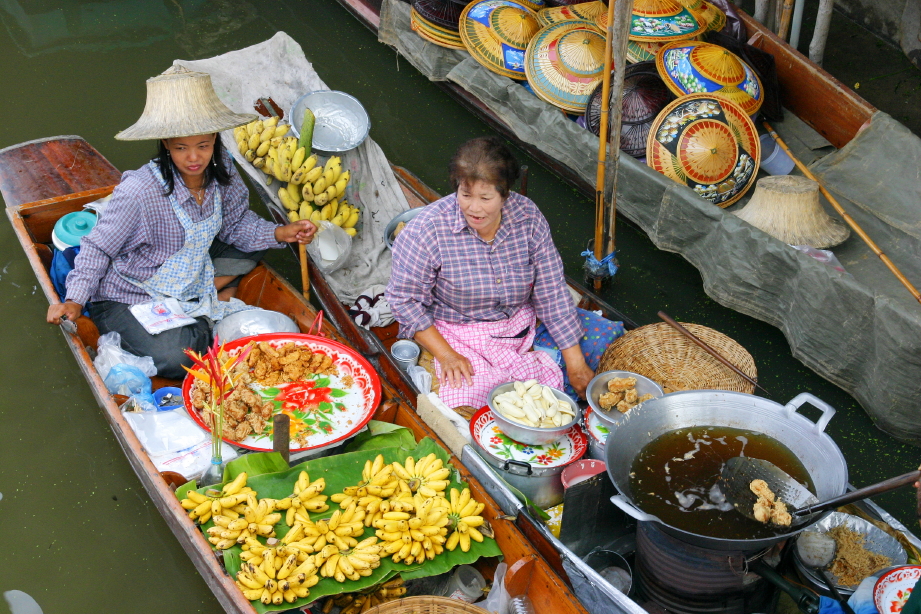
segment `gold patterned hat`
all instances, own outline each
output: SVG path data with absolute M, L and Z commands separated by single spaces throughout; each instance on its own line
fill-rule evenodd
M 418 13 L 415 8 L 412 8 L 410 13 L 411 23 L 411 28 L 423 39 L 436 45 L 448 48 L 464 50 L 465 48 L 458 32 L 440 26 L 427 20 Z
M 144 111 L 136 123 L 116 135 L 115 139 L 128 141 L 164 139 L 216 133 L 249 123 L 257 118 L 257 114 L 238 114 L 231 111 L 218 97 L 213 87 L 210 74 L 192 71 L 180 65 L 174 65 L 159 75 L 147 80 L 147 97 Z
M 479 0 L 468 5 L 460 16 L 460 33 L 462 41 L 473 58 L 487 68 L 498 74 L 514 79 L 522 80 L 526 78 L 524 66 L 526 46 L 540 28 L 535 12 L 518 2 L 510 0 Z
M 725 98 L 738 105 L 749 115 L 756 115 L 763 101 L 763 90 L 760 80 L 752 69 L 743 61 L 729 50 L 711 43 L 696 41 L 677 41 L 664 46 L 658 51 L 656 59 L 657 69 L 667 85 L 679 96 L 692 93 L 711 93 Z
M 646 152 L 648 166 L 679 183 L 688 186 L 704 199 L 724 208 L 740 199 L 754 182 L 760 162 L 760 142 L 754 123 L 745 111 L 726 99 L 707 93 L 683 96 L 666 106 L 653 122 L 648 136 Z
M 584 114 L 589 98 L 596 87 L 602 80 L 604 64 L 605 39 L 601 31 L 588 22 L 577 20 L 549 25 L 538 32 L 531 40 L 526 51 L 525 68 L 529 84 L 538 97 L 564 110 L 578 114 Z

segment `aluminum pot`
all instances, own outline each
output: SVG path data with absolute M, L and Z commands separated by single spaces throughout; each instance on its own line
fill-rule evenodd
M 473 444 L 479 456 L 489 464 L 503 480 L 526 496 L 538 507 L 546 509 L 562 502 L 564 493 L 561 476 L 564 469 L 584 456 L 588 446 L 587 437 L 578 425 L 573 427 L 557 442 L 543 446 L 524 444 L 513 440 L 499 431 L 491 410 L 482 407 L 470 420 L 470 431 Z
M 662 387 L 654 381 L 642 375 L 633 372 L 612 370 L 599 373 L 590 381 L 587 387 L 586 394 L 587 401 L 594 412 L 597 419 L 613 432 L 624 419 L 626 415 L 615 409 L 605 410 L 600 407 L 600 395 L 608 392 L 607 385 L 609 381 L 615 378 L 625 378 L 632 377 L 637 380 L 636 389 L 638 395 L 652 394 L 656 399 L 665 395 Z
M 770 400 L 738 392 L 701 390 L 674 393 L 647 402 L 629 412 L 604 447 L 608 473 L 619 494 L 610 499 L 616 506 L 637 520 L 661 523 L 663 530 L 686 543 L 710 549 L 752 552 L 766 548 L 803 530 L 825 515 L 816 515 L 812 520 L 785 534 L 760 539 L 727 539 L 701 535 L 670 526 L 655 516 L 642 511 L 633 503 L 629 474 L 634 460 L 646 445 L 664 433 L 683 428 L 707 426 L 731 427 L 760 432 L 782 443 L 796 455 L 803 464 L 815 486 L 819 500 L 825 500 L 844 493 L 848 482 L 848 473 L 845 458 L 836 444 L 824 431 L 836 410 L 811 394 L 801 393 L 784 406 Z M 822 411 L 820 419 L 815 423 L 796 412 L 806 401 Z

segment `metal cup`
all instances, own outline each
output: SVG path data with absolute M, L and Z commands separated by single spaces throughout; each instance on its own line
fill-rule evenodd
M 420 348 L 416 343 L 410 340 L 403 339 L 395 342 L 391 348 L 391 354 L 402 371 L 407 371 L 412 366 L 417 364 L 420 354 Z

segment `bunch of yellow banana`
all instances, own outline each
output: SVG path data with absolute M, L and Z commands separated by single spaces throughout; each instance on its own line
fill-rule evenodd
M 396 577 L 388 582 L 372 587 L 359 593 L 347 594 L 330 597 L 325 601 L 322 610 L 322 614 L 329 614 L 334 606 L 339 607 L 339 614 L 360 614 L 379 604 L 394 600 L 405 595 L 406 591 L 402 578 Z
M 316 164 L 316 156 L 313 154 L 314 161 L 307 160 L 299 170 L 294 174 L 286 187 L 279 190 L 279 197 L 286 209 L 290 220 L 308 219 L 315 223 L 326 220 L 342 228 L 353 237 L 357 232 L 354 228 L 360 217 L 359 209 L 350 205 L 343 197 L 350 178 L 350 170 L 342 171 L 341 160 L 338 156 L 331 156 L 322 168 Z M 286 192 L 283 196 L 282 189 Z
M 259 600 L 266 605 L 270 604 L 279 605 L 285 602 L 292 603 L 298 599 L 309 597 L 309 588 L 318 583 L 317 569 L 312 557 L 300 563 L 296 553 L 279 552 L 274 548 L 267 548 L 261 553 L 258 564 L 255 558 L 243 562 L 236 578 L 236 583 L 248 600 Z
M 202 494 L 190 489 L 179 503 L 185 509 L 190 510 L 189 515 L 191 519 L 203 524 L 214 517 L 223 515 L 232 518 L 237 518 L 243 513 L 244 503 L 254 491 L 246 485 L 247 475 L 244 471 L 236 477 L 233 481 L 224 486 L 221 491 L 209 490 Z
M 323 577 L 330 577 L 341 583 L 347 579 L 355 581 L 368 576 L 380 565 L 380 546 L 377 542 L 377 537 L 371 536 L 356 544 L 348 549 L 341 549 L 333 544 L 329 544 L 314 555 L 314 562 Z
M 256 120 L 244 126 L 239 127 L 234 130 L 234 135 L 239 151 L 249 161 L 254 163 L 257 168 L 262 168 L 267 154 L 270 148 L 277 145 L 284 136 L 289 132 L 290 126 L 286 124 L 278 124 L 278 117 L 273 117 L 262 120 Z M 260 164 L 256 164 L 257 159 L 261 160 Z
M 421 494 L 426 497 L 444 496 L 444 491 L 448 485 L 451 472 L 449 468 L 444 467 L 442 460 L 432 453 L 415 462 L 412 456 L 406 458 L 405 463 L 393 462 L 394 471 L 399 478 L 406 481 L 413 492 Z
M 453 531 L 445 544 L 446 549 L 453 551 L 459 544 L 463 552 L 469 551 L 471 539 L 478 542 L 482 542 L 484 538 L 483 533 L 488 531 L 482 531 L 477 527 L 485 527 L 491 533 L 489 526 L 480 515 L 485 506 L 470 497 L 469 489 L 465 488 L 460 494 L 456 489 L 452 488 L 450 493 L 449 518 Z
M 382 540 L 382 555 L 391 555 L 395 563 L 403 562 L 407 564 L 422 563 L 426 558 L 430 560 L 442 552 L 446 541 L 449 507 L 447 500 L 439 496 L 426 498 L 417 493 L 414 498 L 415 513 L 401 512 L 385 512 L 382 518 L 374 523 L 376 530 L 375 535 Z
M 298 511 L 303 510 L 305 518 L 309 519 L 307 512 L 322 513 L 330 508 L 326 503 L 328 496 L 322 494 L 326 486 L 325 479 L 319 478 L 311 483 L 307 471 L 302 471 L 299 475 L 298 479 L 294 486 L 293 494 L 288 497 L 275 501 L 275 510 L 286 510 L 286 523 L 293 528 L 295 521 L 295 516 Z
M 274 512 L 275 499 L 263 499 L 256 503 L 254 493 L 246 493 L 249 498 L 248 503 L 244 506 L 242 518 L 233 518 L 229 516 L 221 515 L 212 517 L 216 526 L 207 529 L 208 539 L 217 549 L 222 550 L 229 548 L 236 544 L 241 544 L 256 536 L 269 538 L 275 536 L 275 526 L 281 519 L 281 514 Z
M 355 504 L 364 512 L 364 526 L 369 526 L 386 511 L 390 511 L 390 506 L 384 505 L 387 498 L 409 489 L 406 485 L 400 486 L 400 481 L 395 477 L 392 465 L 384 462 L 383 456 L 379 454 L 373 461 L 367 460 L 362 471 L 362 479 L 358 485 L 344 488 L 342 493 L 338 493 L 331 496 L 332 501 L 339 504 L 341 508 L 345 509 Z

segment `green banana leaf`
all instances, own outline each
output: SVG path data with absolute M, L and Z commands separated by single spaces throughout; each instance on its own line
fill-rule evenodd
M 240 473 L 247 472 L 247 480 L 255 476 L 270 473 L 275 473 L 287 470 L 289 467 L 279 452 L 260 452 L 245 454 L 227 464 L 224 469 L 223 476 L 224 483 L 228 483 L 237 477 Z
M 416 447 L 415 437 L 410 429 L 390 423 L 372 420 L 368 424 L 368 429 L 361 432 L 346 446 L 345 452 L 379 449 L 391 447 L 404 449 L 408 451 Z
M 252 476 L 247 481 L 247 485 L 254 489 L 260 498 L 282 498 L 290 495 L 301 471 L 307 471 L 311 481 L 323 477 L 327 483 L 324 492 L 328 496 L 342 491 L 345 487 L 357 484 L 360 480 L 360 474 L 366 460 L 372 460 L 381 453 L 385 462 L 403 461 L 410 455 L 417 459 L 434 452 L 447 466 L 449 454 L 431 439 L 425 437 L 410 451 L 397 447 L 366 449 L 312 460 L 283 471 Z M 383 558 L 380 566 L 369 576 L 357 581 L 337 582 L 332 578 L 322 578 L 318 584 L 311 588 L 309 597 L 291 603 L 278 606 L 252 602 L 258 613 L 279 612 L 301 607 L 325 596 L 358 591 L 388 580 L 399 573 L 405 579 L 420 578 L 443 573 L 458 565 L 472 563 L 482 557 L 497 557 L 503 554 L 494 539 L 486 538 L 482 543 L 472 542 L 470 550 L 465 553 L 458 548 L 451 552 L 445 551 L 433 560 L 411 566 L 392 562 L 391 557 Z M 232 578 L 240 570 L 240 547 L 236 546 L 223 552 L 225 567 Z M 282 538 L 289 530 L 282 512 L 282 520 L 276 526 L 276 537 Z M 333 503 L 327 512 L 310 515 L 313 521 L 330 517 L 338 506 Z M 453 472 L 448 490 L 453 487 L 460 490 L 468 486 L 456 480 L 456 472 Z M 374 528 L 368 527 L 358 540 L 374 535 Z M 185 487 L 177 490 L 177 496 L 181 496 L 189 489 Z M 202 529 L 206 530 L 213 524 L 210 520 Z M 382 435 L 386 438 L 395 431 Z

